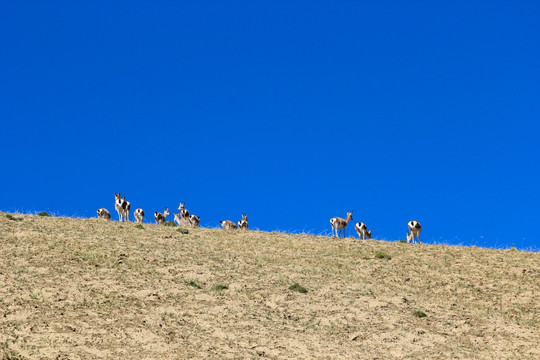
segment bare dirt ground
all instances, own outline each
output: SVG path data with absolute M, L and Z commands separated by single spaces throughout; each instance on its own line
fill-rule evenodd
M 408 245 L 403 243 L 249 231 L 243 232 L 214 229 L 195 229 L 184 235 L 177 228 L 147 224 L 141 229 L 130 223 L 13 214 L 15 220 L 0 212 L 0 355 L 5 359 L 396 359 L 540 359 L 540 258 L 539 253 L 432 245 Z M 289 287 L 296 283 L 306 289 L 305 294 Z

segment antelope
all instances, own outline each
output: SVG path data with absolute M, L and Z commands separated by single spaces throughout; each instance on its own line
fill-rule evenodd
M 111 216 L 108 210 L 104 208 L 101 208 L 97 210 L 97 215 L 98 219 L 110 220 L 111 218 Z
M 182 221 L 181 217 L 179 213 L 178 214 L 173 212 L 174 216 L 174 221 L 180 226 L 182 226 Z
M 191 224 L 189 211 L 185 208 L 185 203 L 180 203 L 178 208 L 180 217 L 181 218 L 178 222 L 179 226 L 185 225 L 183 226 L 190 226 Z
M 192 214 L 189 217 L 189 221 L 191 225 L 191 227 L 199 227 L 200 219 L 200 217 Z
M 185 207 L 185 203 L 179 203 L 179 205 L 178 209 L 180 212 L 181 217 L 189 217 L 189 212 Z
M 170 213 L 168 209 L 169 208 L 165 208 L 164 213 L 156 212 L 155 211 L 154 216 L 156 223 L 157 224 L 161 224 L 165 223 L 166 217 L 171 214 Z
M 115 192 L 115 207 L 118 213 L 119 219 L 119 221 L 124 221 L 129 222 L 130 202 L 129 202 L 125 200 L 125 195 L 122 199 L 120 193 L 120 191 L 117 195 Z
M 248 230 L 248 225 L 247 212 L 246 214 L 242 214 L 242 218 L 239 222 L 238 220 L 238 228 L 242 230 Z
M 372 230 L 367 231 L 367 227 L 365 223 L 361 222 L 359 222 L 355 224 L 355 229 L 360 239 L 361 237 L 363 240 L 369 239 L 371 239 L 371 236 Z
M 181 216 L 181 213 L 174 213 L 174 221 L 180 226 L 182 226 L 199 227 L 200 219 L 201 218 L 195 215 L 189 215 L 189 217 L 185 218 Z
M 141 208 L 139 208 L 134 211 L 135 222 L 138 223 L 142 223 L 145 215 L 144 210 Z
M 414 238 L 416 237 L 418 241 L 419 244 L 421 244 L 420 237 L 421 228 L 422 228 L 419 222 L 415 220 L 413 220 L 408 222 L 408 228 L 410 232 L 411 233 L 408 232 L 406 233 L 407 243 L 414 243 Z
M 237 225 L 233 222 L 229 220 L 222 220 L 224 221 L 220 221 L 220 223 L 223 229 L 237 229 Z
M 345 237 L 345 229 L 349 221 L 353 220 L 352 215 L 352 211 L 348 211 L 345 219 L 338 217 L 334 217 L 330 219 L 330 221 L 332 228 L 332 236 L 334 236 L 334 232 L 335 232 L 335 236 L 338 237 L 338 230 L 340 234 L 342 230 L 343 232 L 343 237 Z

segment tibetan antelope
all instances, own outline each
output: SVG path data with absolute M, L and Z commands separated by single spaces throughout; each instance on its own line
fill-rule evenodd
M 195 227 L 195 228 L 199 227 L 200 219 L 200 217 L 193 214 L 192 213 L 189 217 L 189 220 L 191 227 Z
M 223 229 L 237 229 L 237 225 L 233 222 L 229 220 L 222 220 L 224 221 L 220 221 L 220 223 Z
M 183 225 L 181 217 L 179 213 L 178 214 L 173 212 L 174 216 L 174 221 L 179 225 L 177 226 L 181 226 Z
M 248 225 L 247 212 L 246 214 L 242 214 L 242 218 L 239 222 L 238 220 L 238 228 L 242 230 L 248 230 Z
M 189 212 L 185 207 L 185 203 L 179 203 L 179 205 L 178 210 L 180 211 L 180 215 L 183 217 L 189 217 Z
M 345 229 L 348 223 L 348 222 L 353 220 L 352 215 L 352 211 L 348 211 L 345 219 L 338 217 L 334 217 L 330 219 L 330 221 L 332 228 L 332 236 L 334 236 L 334 232 L 335 232 L 335 236 L 338 237 L 338 230 L 340 234 L 342 230 L 343 232 L 343 237 L 345 237 Z
M 135 222 L 138 223 L 142 223 L 145 215 L 144 210 L 141 208 L 139 208 L 134 211 Z
M 118 213 L 119 221 L 124 221 L 129 222 L 130 202 L 129 202 L 125 200 L 125 196 L 122 198 L 119 191 L 118 195 L 115 192 L 115 207 Z
M 360 238 L 364 239 L 362 240 L 371 239 L 371 236 L 372 230 L 369 230 L 368 232 L 366 224 L 362 222 L 358 222 L 355 226 L 355 229 L 359 237 Z
M 414 238 L 416 237 L 418 241 L 419 244 L 421 244 L 420 237 L 420 233 L 422 228 L 419 222 L 414 220 L 408 222 L 408 226 L 410 233 L 408 232 L 406 233 L 407 243 L 414 243 Z
M 154 217 L 157 224 L 161 224 L 165 223 L 166 217 L 170 215 L 168 208 L 165 208 L 164 213 L 156 212 L 154 213 Z
M 181 218 L 179 222 L 178 221 L 179 226 L 190 226 L 191 224 L 189 211 L 185 208 L 185 203 L 180 203 L 178 208 L 180 217 Z
M 104 208 L 101 208 L 97 210 L 97 215 L 98 219 L 110 220 L 111 218 L 111 216 L 108 210 Z
M 180 226 L 200 227 L 199 226 L 200 220 L 200 217 L 195 215 L 190 215 L 186 218 L 181 216 L 181 213 L 174 213 L 174 221 Z

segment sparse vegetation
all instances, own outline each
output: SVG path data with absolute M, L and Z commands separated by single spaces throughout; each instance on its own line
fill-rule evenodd
M 0 350 L 1 360 L 25 360 L 27 359 L 15 351 L 9 349 L 8 342 L 6 341 L 2 343 L 0 343 Z
M 178 225 L 173 221 L 168 221 L 164 223 L 164 226 L 175 227 Z
M 42 211 L 38 213 L 38 216 L 47 217 L 51 215 L 47 213 L 48 212 Z
M 136 227 L 134 228 L 140 229 L 144 229 L 144 226 L 142 224 L 138 224 L 134 226 Z
M 14 221 L 23 221 L 23 218 L 21 217 L 16 217 L 10 214 L 6 214 L 6 216 L 9 220 Z
M 291 290 L 296 291 L 302 293 L 306 293 L 309 291 L 306 288 L 297 283 L 293 283 L 289 288 Z
M 20 215 L 25 221 L 15 223 L 2 212 L 0 225 L 0 359 L 54 359 L 125 358 L 144 359 L 225 358 L 305 358 L 316 359 L 341 358 L 418 359 L 468 359 L 472 356 L 481 359 L 540 358 L 540 305 L 536 296 L 540 291 L 540 264 L 539 253 L 441 245 L 407 246 L 391 241 L 357 241 L 305 234 L 297 235 L 251 231 L 243 233 L 203 228 L 189 228 L 189 236 L 182 236 L 171 228 L 147 224 L 142 231 L 131 224 L 50 216 Z M 378 250 L 393 256 L 390 262 L 373 258 Z
M 2 356 L 2 360 L 26 360 L 26 358 L 15 352 L 10 350 L 7 350 L 3 352 Z
M 216 291 L 220 291 L 227 290 L 229 286 L 221 284 L 217 284 L 213 286 L 212 285 L 211 290 Z
M 375 258 L 378 259 L 380 259 L 391 260 L 391 256 L 387 253 L 384 251 L 377 251 L 375 254 Z
M 192 280 L 186 283 L 188 287 L 189 286 L 194 287 L 198 289 L 202 289 L 202 287 L 196 282 Z
M 179 232 L 183 234 L 189 234 L 189 230 L 181 227 L 180 227 L 176 230 Z

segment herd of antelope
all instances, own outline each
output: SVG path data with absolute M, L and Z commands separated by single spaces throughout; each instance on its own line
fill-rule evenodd
M 330 219 L 330 221 L 332 228 L 332 236 L 338 237 L 340 233 L 345 238 L 345 229 L 349 221 L 353 221 L 352 215 L 353 211 L 348 211 L 345 219 L 340 217 L 334 217 Z M 421 226 L 419 222 L 415 220 L 408 221 L 408 226 L 409 232 L 406 233 L 406 237 L 407 243 L 414 243 L 415 237 L 420 245 L 421 243 L 420 238 Z M 367 230 L 366 224 L 362 222 L 358 222 L 355 226 L 355 229 L 359 237 L 363 239 L 371 239 L 372 230 Z
M 174 213 L 174 220 L 179 226 L 198 227 L 200 222 L 200 217 L 189 213 L 188 209 L 185 208 L 185 203 L 180 203 L 178 209 L 180 213 Z M 131 203 L 125 199 L 125 196 L 121 197 L 120 193 L 115 193 L 115 208 L 118 213 L 119 221 L 123 222 L 124 221 L 129 222 L 129 216 Z M 242 219 L 238 222 L 238 226 L 233 222 L 229 220 L 219 221 L 224 229 L 237 229 L 248 230 L 248 225 L 247 214 L 242 214 Z M 154 214 L 154 218 L 157 224 L 163 224 L 166 222 L 166 218 L 171 214 L 168 208 L 165 208 L 163 213 L 156 211 Z M 98 219 L 110 220 L 111 218 L 110 212 L 105 208 L 101 208 L 97 210 L 97 215 Z M 139 208 L 134 211 L 135 222 L 141 224 L 142 224 L 145 214 L 143 208 Z
M 180 203 L 178 209 L 180 213 L 174 213 L 174 220 L 180 226 L 198 227 L 200 222 L 200 217 L 189 213 L 185 207 L 185 203 Z M 353 220 L 352 215 L 352 211 L 348 211 L 346 218 L 336 217 L 331 218 L 330 221 L 332 228 L 332 236 L 339 237 L 340 235 L 345 238 L 345 230 L 348 222 Z M 129 215 L 131 203 L 119 194 L 115 193 L 115 208 L 118 213 L 119 221 L 125 221 L 129 222 Z M 415 243 L 415 237 L 420 245 L 420 234 L 422 227 L 418 221 L 414 220 L 408 222 L 408 226 L 409 232 L 406 233 L 406 239 L 407 243 Z M 220 223 L 223 229 L 235 229 L 248 230 L 248 223 L 247 214 L 242 214 L 242 218 L 237 224 L 229 220 L 222 220 Z M 366 224 L 362 222 L 358 222 L 354 227 L 359 237 L 364 240 L 371 239 L 372 230 L 367 230 Z M 155 211 L 154 218 L 157 224 L 164 224 L 167 218 L 170 214 L 169 209 L 165 208 L 163 213 Z M 97 209 L 97 219 L 111 220 L 111 216 L 108 210 L 104 208 Z M 145 215 L 144 210 L 139 208 L 134 211 L 135 223 L 142 223 Z

